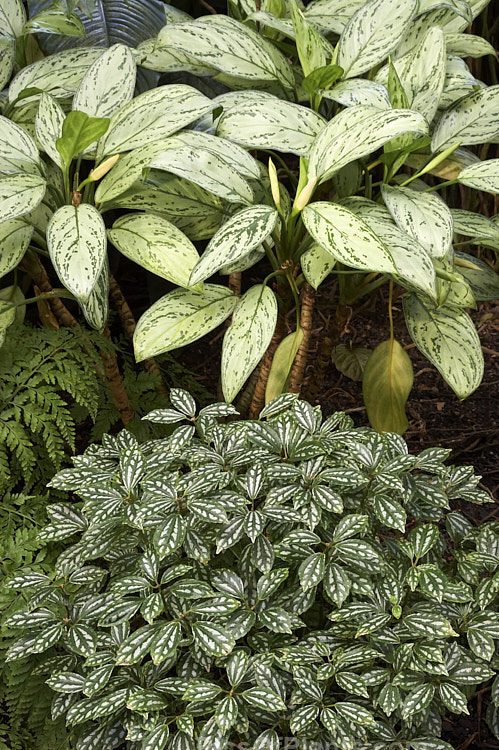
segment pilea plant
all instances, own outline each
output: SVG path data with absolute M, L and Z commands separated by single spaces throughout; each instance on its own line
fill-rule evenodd
M 170 409 L 154 410 L 147 419 L 176 426 L 168 438 L 139 444 L 130 432 L 123 432 L 94 445 L 53 479 L 50 486 L 75 493 L 81 501 L 48 505 L 51 521 L 39 538 L 65 544 L 52 574 L 17 570 L 7 585 L 21 592 L 4 625 L 21 635 L 8 651 L 7 661 L 37 658 L 36 673 L 44 675 L 53 691 L 52 717 L 65 716 L 78 750 L 111 750 L 117 746 L 145 750 L 245 747 L 254 750 L 276 750 L 295 739 L 302 748 L 445 750 L 451 746 L 440 739 L 442 713 L 464 713 L 476 687 L 492 678 L 498 668 L 499 524 L 490 522 L 476 527 L 450 505 L 458 499 L 479 503 L 490 501 L 470 467 L 446 466 L 447 450 L 433 447 L 411 456 L 399 435 L 353 427 L 351 418 L 339 412 L 322 423 L 320 410 L 286 393 L 266 405 L 258 421 L 218 421 L 236 413 L 230 404 L 214 404 L 198 411 L 189 392 L 173 388 Z M 498 735 L 499 680 L 495 679 L 488 714 L 491 729 Z
M 138 361 L 193 342 L 232 316 L 223 341 L 221 370 L 223 395 L 231 403 L 263 357 L 257 382 L 250 381 L 251 415 L 278 392 L 301 389 L 309 345 L 314 292 L 331 273 L 338 278 L 337 309 L 331 311 L 331 326 L 321 348 L 308 395 L 312 400 L 352 303 L 388 282 L 390 314 L 393 282 L 404 288 L 403 310 L 412 339 L 462 399 L 482 381 L 483 361 L 479 338 L 466 308 L 497 296 L 498 278 L 488 264 L 453 248 L 454 235 L 466 235 L 466 242 L 498 247 L 498 223 L 480 214 L 450 209 L 436 191 L 454 182 L 484 190 L 498 190 L 498 159 L 481 160 L 465 147 L 495 140 L 498 131 L 499 87 L 488 87 L 472 77 L 460 55 L 482 55 L 494 52 L 484 39 L 460 33 L 485 3 L 419 7 L 415 1 L 373 0 L 367 4 L 347 3 L 336 21 L 327 22 L 331 9 L 316 1 L 303 11 L 293 2 L 261 10 L 240 7 L 247 20 L 215 15 L 194 20 L 173 9 L 167 11 L 169 22 L 157 37 L 131 49 L 118 43 L 104 53 L 94 48 L 61 52 L 21 69 L 8 88 L 4 117 L 0 147 L 3 206 L 0 226 L 8 252 L 3 252 L 1 274 L 33 266 L 33 252 L 47 253 L 65 289 L 79 301 L 89 325 L 102 328 L 107 318 L 108 278 L 106 247 L 108 241 L 141 266 L 178 286 L 150 307 L 139 322 L 133 341 Z M 366 364 L 364 393 L 371 421 L 377 428 L 405 431 L 404 404 L 413 382 L 410 360 L 392 333 Z M 212 99 L 184 84 L 164 85 L 133 98 L 137 65 L 162 72 L 183 71 L 216 78 L 217 84 L 247 90 L 226 92 Z M 265 280 L 240 294 L 239 274 L 259 262 Z M 107 232 L 102 216 L 115 209 L 136 209 L 118 218 Z M 299 173 L 288 168 L 289 156 L 300 157 Z M 201 257 L 192 241 L 210 240 Z M 228 287 L 212 277 L 218 273 L 231 275 Z M 430 185 L 420 179 L 428 175 L 446 180 Z M 5 302 L 4 329 L 14 310 Z M 296 325 L 290 325 L 288 314 L 296 308 Z M 261 151 L 273 151 L 271 161 Z

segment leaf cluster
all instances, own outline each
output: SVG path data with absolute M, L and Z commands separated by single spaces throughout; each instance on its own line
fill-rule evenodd
M 9 586 L 20 593 L 18 606 L 5 625 L 19 636 L 8 651 L 7 664 L 35 660 L 53 692 L 52 718 L 64 716 L 79 750 L 109 750 L 124 745 L 142 750 L 192 750 L 199 745 L 221 750 L 231 741 L 259 750 L 278 750 L 281 738 L 295 739 L 305 748 L 331 746 L 374 750 L 391 745 L 414 750 L 444 750 L 451 746 L 439 739 L 442 714 L 466 712 L 468 699 L 478 685 L 493 678 L 498 668 L 499 525 L 494 522 L 475 527 L 450 505 L 458 499 L 479 503 L 490 501 L 470 467 L 446 466 L 448 451 L 432 447 L 412 456 L 400 436 L 354 427 L 350 418 L 340 412 L 322 422 L 320 410 L 287 394 L 267 404 L 258 421 L 238 421 L 234 407 L 218 403 L 199 410 L 187 390 L 171 389 L 171 408 L 153 410 L 147 419 L 175 426 L 170 436 L 141 443 L 129 432 L 105 437 L 52 479 L 51 487 L 74 493 L 80 502 L 48 505 L 50 522 L 38 538 L 65 546 L 51 573 L 28 568 L 11 576 Z M 499 693 L 496 678 L 489 719 L 494 726 Z

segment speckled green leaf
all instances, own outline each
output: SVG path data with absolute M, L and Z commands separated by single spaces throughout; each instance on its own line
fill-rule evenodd
M 468 699 L 456 686 L 449 682 L 449 683 L 442 682 L 439 686 L 439 692 L 443 703 L 451 712 L 457 714 L 462 713 L 469 714 L 467 707 Z
M 88 324 L 93 328 L 100 331 L 107 323 L 109 312 L 109 271 L 107 255 L 101 272 L 86 302 L 80 302 L 83 314 Z
M 62 135 L 62 130 L 65 117 L 65 113 L 55 99 L 45 92 L 41 95 L 39 107 L 35 120 L 35 130 L 37 140 L 41 147 L 60 168 L 62 165 L 61 156 L 56 147 L 56 142 Z
M 241 210 L 228 220 L 212 238 L 203 254 L 192 272 L 190 280 L 191 286 L 211 276 L 218 270 L 224 266 L 233 263 L 258 247 L 271 233 L 275 227 L 278 215 L 276 210 L 268 206 L 258 205 Z
M 301 267 L 306 279 L 316 290 L 322 282 L 330 273 L 336 264 L 336 260 L 329 253 L 315 242 L 311 247 L 307 249 L 300 259 Z
M 142 177 L 143 170 L 147 168 L 155 157 L 159 155 L 164 149 L 164 144 L 159 140 L 138 148 L 120 157 L 116 164 L 105 176 L 98 186 L 95 193 L 95 199 L 97 203 L 102 203 L 109 202 L 115 197 L 120 195 L 130 188 L 134 183 Z
M 460 99 L 449 109 L 442 114 L 436 125 L 433 135 L 431 146 L 433 152 L 440 151 L 459 141 L 464 145 L 472 145 L 485 143 L 496 138 L 499 128 L 499 85 L 494 85 L 469 94 Z
M 317 202 L 308 205 L 302 213 L 304 224 L 315 241 L 335 258 L 346 265 L 357 269 L 389 273 L 397 272 L 393 258 L 385 245 L 365 222 L 343 206 L 325 202 Z
M 245 177 L 256 179 L 261 179 L 261 163 L 256 161 L 245 149 L 235 143 L 221 137 L 212 135 L 201 131 L 189 130 L 185 130 L 175 135 L 175 141 L 193 148 L 198 148 L 211 152 L 215 154 Z
M 413 295 L 406 295 L 403 300 L 404 315 L 411 337 L 418 348 L 440 372 L 459 398 L 463 399 L 470 395 L 479 385 L 482 379 L 484 366 L 480 341 L 472 320 L 466 312 L 441 308 L 435 309 L 425 306 L 421 300 Z
M 317 135 L 324 129 L 326 123 L 322 117 L 311 110 L 299 105 L 281 100 L 269 94 L 259 93 L 253 96 L 249 93 L 236 105 L 224 110 L 218 122 L 217 134 L 248 148 L 273 149 L 284 152 L 307 156 Z
M 347 23 L 358 9 L 365 5 L 365 0 L 314 0 L 307 5 L 304 11 L 305 18 L 320 31 L 324 34 L 334 33 L 339 36 L 343 31 Z
M 239 301 L 232 318 L 231 324 L 227 330 L 223 340 L 221 369 L 223 394 L 227 402 L 231 402 L 240 390 L 249 376 L 264 354 L 271 341 L 274 332 L 277 319 L 277 303 L 275 295 L 269 288 L 262 285 L 257 285 L 250 288 Z
M 343 166 L 354 160 L 368 156 L 390 140 L 406 133 L 427 134 L 429 125 L 421 114 L 405 109 L 381 110 L 376 107 L 360 105 L 344 110 L 332 119 L 315 140 L 309 155 L 309 176 L 318 175 L 320 183 L 328 179 Z
M 0 115 L 0 175 L 21 173 L 40 174 L 39 157 L 38 149 L 34 140 L 21 126 Z
M 73 96 L 88 69 L 102 53 L 102 49 L 89 47 L 67 50 L 46 57 L 22 69 L 14 78 L 9 88 L 8 94 L 10 102 L 14 101 L 25 88 L 35 87 L 52 95 L 57 98 L 65 98 Z
M 466 280 L 470 286 L 474 297 L 477 301 L 492 300 L 499 299 L 499 275 L 489 264 L 482 260 L 456 250 L 455 257 L 458 261 L 458 265 L 459 271 Z M 459 260 L 463 260 L 472 265 L 476 268 L 470 268 L 459 265 Z
M 499 193 L 499 159 L 492 159 L 479 162 L 463 169 L 458 176 L 459 182 L 470 187 L 480 190 L 495 193 Z
M 298 56 L 305 76 L 309 75 L 313 71 L 326 65 L 326 55 L 322 44 L 320 35 L 311 24 L 307 22 L 301 10 L 299 10 L 296 2 L 292 0 L 290 3 L 291 16 L 295 33 Z
M 134 337 L 135 356 L 137 361 L 163 353 L 195 341 L 221 324 L 232 312 L 238 300 L 228 288 L 211 284 L 205 284 L 203 293 L 180 289 L 174 290 L 155 302 L 142 316 L 138 322 Z
M 185 145 L 173 138 L 165 142 L 166 149 L 150 163 L 152 168 L 168 171 L 193 182 L 207 190 L 232 203 L 238 203 L 251 204 L 254 199 L 253 192 L 247 180 L 243 177 L 221 157 L 212 151 L 207 151 L 201 148 Z
M 231 652 L 235 644 L 235 640 L 229 631 L 225 628 L 212 622 L 196 622 L 191 625 L 195 639 L 204 652 L 214 656 L 224 656 Z
M 404 36 L 418 7 L 416 0 L 372 0 L 356 12 L 347 24 L 340 38 L 336 63 L 344 69 L 346 78 L 351 78 L 364 73 L 387 58 Z
M 40 203 L 44 196 L 46 188 L 46 181 L 38 174 L 26 174 L 11 174 L 6 177 L 0 178 L 0 223 L 26 214 L 35 209 Z
M 34 228 L 21 219 L 11 219 L 0 224 L 0 278 L 4 276 L 16 267 L 23 257 L 29 245 Z
M 8 38 L 0 38 L 0 92 L 7 84 L 11 77 L 15 61 L 15 40 Z
M 363 394 L 369 420 L 373 428 L 380 432 L 395 432 L 402 435 L 406 430 L 408 423 L 405 411 L 405 405 L 413 384 L 413 370 L 411 360 L 398 341 L 394 340 L 387 340 L 378 345 L 370 356 L 365 368 L 363 378 Z
M 191 272 L 199 258 L 198 252 L 190 240 L 176 226 L 159 215 L 138 213 L 126 215 L 118 219 L 108 233 L 109 240 L 126 256 L 142 267 L 153 273 L 181 286 L 188 286 Z
M 362 381 L 364 369 L 373 350 L 360 346 L 354 346 L 351 341 L 347 344 L 338 344 L 333 350 L 331 357 L 333 363 L 337 370 L 352 380 L 357 381 Z
M 14 39 L 22 34 L 24 26 L 26 22 L 26 14 L 22 0 L 0 0 L 0 36 Z
M 416 239 L 427 251 L 433 258 L 443 258 L 447 253 L 451 245 L 453 234 L 453 222 L 450 210 L 442 199 L 434 193 L 425 193 L 406 187 L 394 187 L 383 184 L 382 189 L 383 199 L 398 226 L 405 232 Z
M 213 106 L 209 99 L 191 86 L 180 84 L 171 84 L 144 92 L 119 108 L 112 116 L 109 129 L 99 144 L 99 153 L 106 155 L 127 151 L 167 137 L 190 124 L 196 119 L 209 113 Z
M 495 49 L 487 40 L 482 37 L 471 34 L 463 33 L 451 33 L 445 33 L 445 41 L 447 54 L 452 55 L 456 55 L 460 57 L 467 57 L 478 58 L 489 54 L 497 56 Z
M 84 112 L 92 117 L 109 117 L 120 107 L 132 99 L 135 86 L 136 66 L 133 57 L 129 48 L 122 44 L 115 44 L 101 54 L 99 58 L 93 63 L 84 76 L 75 94 L 73 101 L 73 109 Z
M 321 92 L 322 97 L 335 101 L 346 107 L 361 105 L 375 107 L 381 109 L 391 109 L 390 99 L 386 87 L 380 83 L 366 79 L 356 78 L 349 80 L 341 81 L 334 85 L 331 89 Z
M 90 204 L 81 204 L 77 206 L 63 206 L 54 213 L 47 228 L 47 242 L 51 260 L 59 277 L 68 290 L 72 292 L 76 298 L 84 302 L 88 302 L 89 296 L 96 284 L 103 267 L 107 246 L 105 225 L 99 212 Z
M 191 73 L 200 76 L 211 76 L 216 75 L 217 70 L 211 66 L 202 64 L 192 56 L 177 49 L 172 48 L 168 38 L 163 43 L 163 32 L 168 26 L 164 26 L 155 38 L 148 39 L 140 43 L 136 49 L 132 50 L 137 64 L 146 69 L 161 73 L 165 73 L 181 71 Z M 181 20 L 189 21 L 189 17 Z
M 292 77 L 290 67 L 282 53 L 278 52 L 278 56 L 283 58 L 278 67 L 274 61 L 275 54 L 270 52 L 261 37 L 254 31 L 231 18 L 217 15 L 201 17 L 193 22 L 168 25 L 161 31 L 161 44 L 185 54 L 201 63 L 233 76 L 252 81 L 277 81 L 290 88 Z M 281 70 L 290 70 L 283 81 Z

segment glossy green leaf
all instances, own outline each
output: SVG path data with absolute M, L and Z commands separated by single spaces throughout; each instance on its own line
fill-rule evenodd
M 73 159 L 90 145 L 99 139 L 106 131 L 109 125 L 109 118 L 98 118 L 90 117 L 85 113 L 76 110 L 68 113 L 62 125 L 62 132 L 61 137 L 56 140 L 55 146 L 61 157 L 64 164 L 68 167 Z
M 466 312 L 448 309 L 444 307 L 433 309 L 425 305 L 422 300 L 413 295 L 406 295 L 403 300 L 404 315 L 411 337 L 418 348 L 438 370 L 460 399 L 464 399 L 478 387 L 483 377 L 483 356 L 479 339 L 473 322 Z
M 192 623 L 192 628 L 195 640 L 203 650 L 210 655 L 217 656 L 224 656 L 231 652 L 235 644 L 235 640 L 229 631 L 225 628 L 212 622 L 200 622 Z
M 278 311 L 276 298 L 274 294 L 269 288 L 262 285 L 257 285 L 250 288 L 238 302 L 237 306 L 234 310 L 231 323 L 225 334 L 223 342 L 221 367 L 222 389 L 227 402 L 231 403 L 269 346 L 275 329 Z
M 297 3 L 292 1 L 290 4 L 291 16 L 295 32 L 298 55 L 304 75 L 307 76 L 312 72 L 326 65 L 326 57 L 319 33 L 306 20 L 303 14 L 298 8 Z
M 112 229 L 108 231 L 109 240 L 126 256 L 147 270 L 178 285 L 185 287 L 189 286 L 189 277 L 199 258 L 196 248 L 188 238 L 170 222 L 158 215 L 137 213 L 125 215 L 115 222 Z
M 220 325 L 233 311 L 238 301 L 231 291 L 224 287 L 206 283 L 203 293 L 180 289 L 168 293 L 150 307 L 138 321 L 134 337 L 135 356 L 137 361 L 183 346 L 196 340 Z
M 401 435 L 407 430 L 408 424 L 405 412 L 405 405 L 413 384 L 413 368 L 409 357 L 397 340 L 387 340 L 378 345 L 371 355 L 364 370 L 363 383 L 363 395 L 370 423 L 379 432 L 395 432 Z

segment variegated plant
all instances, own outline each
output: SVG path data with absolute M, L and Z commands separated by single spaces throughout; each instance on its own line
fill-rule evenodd
M 173 9 L 159 36 L 132 49 L 116 44 L 104 53 L 92 48 L 58 53 L 22 69 L 11 82 L 6 96 L 0 156 L 3 231 L 8 252 L 2 253 L 2 275 L 17 267 L 28 247 L 48 252 L 63 285 L 79 301 L 89 325 L 102 326 L 107 316 L 107 241 L 144 268 L 179 286 L 149 308 L 138 323 L 134 347 L 139 360 L 189 344 L 232 316 L 224 338 L 222 353 L 222 390 L 227 401 L 233 401 L 264 355 L 253 397 L 252 414 L 277 392 L 300 389 L 310 340 L 313 291 L 330 275 L 338 278 L 337 322 L 350 304 L 385 283 L 405 288 L 404 314 L 413 340 L 462 399 L 479 385 L 484 369 L 478 334 L 466 310 L 480 300 L 497 298 L 498 279 L 488 264 L 452 247 L 456 235 L 464 235 L 469 243 L 499 248 L 499 223 L 480 214 L 450 209 L 436 191 L 454 182 L 492 192 L 499 190 L 499 159 L 480 160 L 467 146 L 495 141 L 499 132 L 499 86 L 484 86 L 470 74 L 461 56 L 493 54 L 487 41 L 461 32 L 486 3 L 418 3 L 414 0 L 335 3 L 335 12 L 328 0 L 315 0 L 304 10 L 291 0 L 256 10 L 246 0 L 228 15 L 192 19 Z M 407 424 L 403 407 L 412 383 L 410 358 L 391 335 L 366 365 L 364 391 L 371 421 L 377 428 L 403 431 Z M 185 84 L 165 85 L 132 98 L 137 65 L 162 72 L 185 71 L 233 89 L 211 99 Z M 262 281 L 238 296 L 214 274 L 239 274 L 258 263 Z M 112 209 L 129 209 L 106 231 L 102 216 Z M 301 158 L 298 176 L 289 168 L 288 155 Z M 321 370 L 330 353 L 327 344 L 315 370 Z M 193 242 L 210 240 L 200 258 Z M 287 314 L 296 307 L 296 325 L 290 329 Z M 13 312 L 7 308 L 2 320 L 8 323 Z
M 53 479 L 51 486 L 75 493 L 83 501 L 49 504 L 50 524 L 41 532 L 40 539 L 65 545 L 51 575 L 27 569 L 16 572 L 7 584 L 20 593 L 5 622 L 15 636 L 6 660 L 36 660 L 36 670 L 53 690 L 52 717 L 65 717 L 75 750 L 181 750 L 243 748 L 262 750 L 297 747 L 307 750 L 453 750 L 441 737 L 442 715 L 468 713 L 468 699 L 499 670 L 499 535 L 497 522 L 476 527 L 450 506 L 457 498 L 478 503 L 489 501 L 471 467 L 444 466 L 449 451 L 435 447 L 411 456 L 399 435 L 354 428 L 350 417 L 337 413 L 322 423 L 320 410 L 286 393 L 266 406 L 258 421 L 217 421 L 236 413 L 230 404 L 214 404 L 199 411 L 188 392 L 172 388 L 170 408 L 150 412 L 149 420 L 176 425 L 170 437 L 140 445 L 130 432 L 106 437 Z M 499 736 L 499 677 L 495 678 L 487 714 L 490 728 Z

